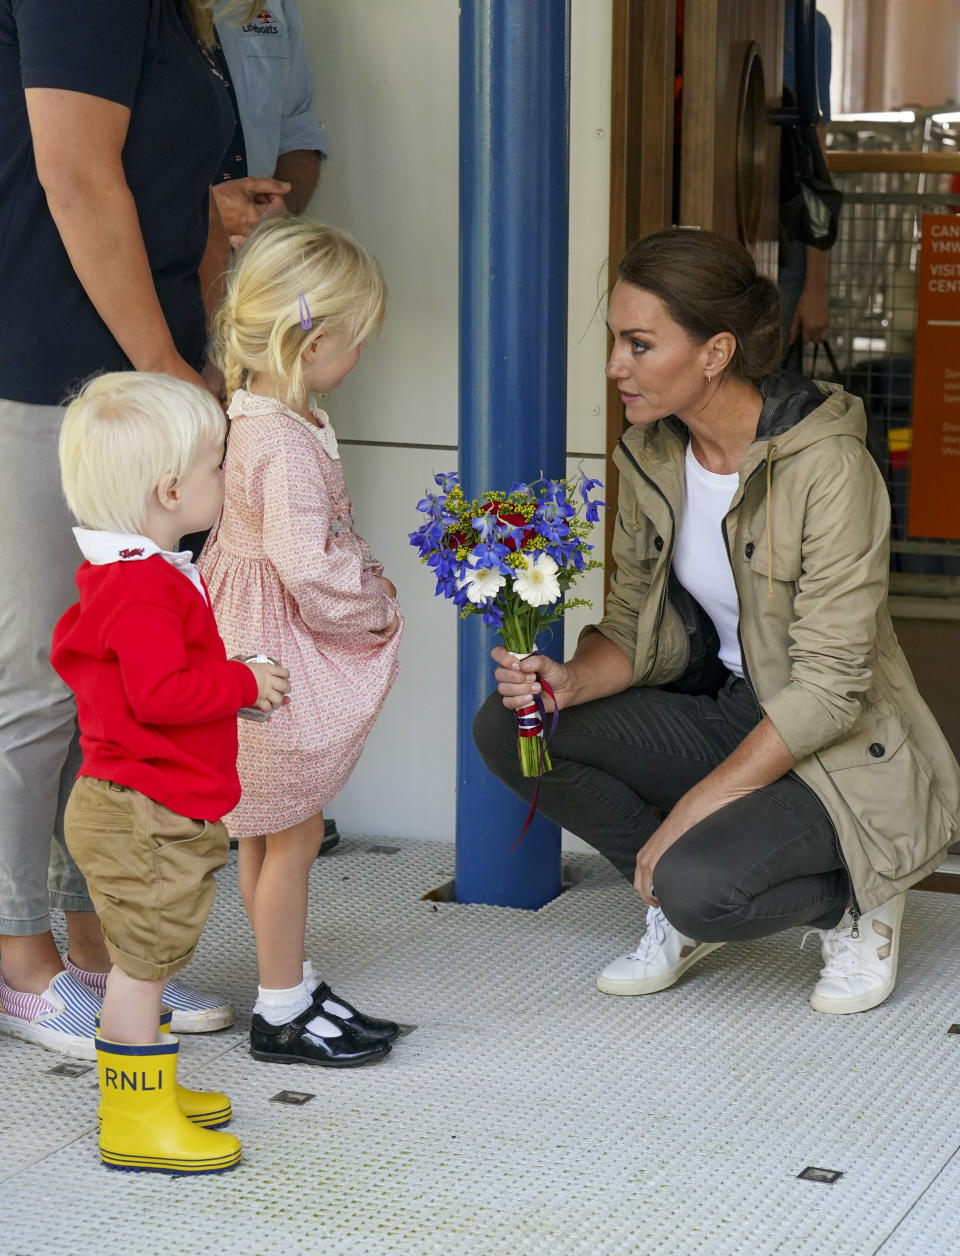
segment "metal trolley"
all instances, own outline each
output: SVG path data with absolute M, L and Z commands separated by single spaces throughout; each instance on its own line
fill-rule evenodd
M 911 538 L 907 532 L 913 399 L 913 372 L 921 214 L 960 212 L 960 201 L 958 141 L 960 114 L 904 112 L 898 115 L 878 115 L 835 119 L 831 125 L 828 165 L 845 198 L 838 239 L 830 255 L 829 300 L 832 344 L 844 386 L 864 397 L 870 419 L 871 445 L 885 472 L 892 503 L 890 590 L 893 594 L 941 598 L 960 596 L 960 541 Z

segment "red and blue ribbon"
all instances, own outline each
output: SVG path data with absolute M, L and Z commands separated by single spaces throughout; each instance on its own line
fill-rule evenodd
M 554 692 L 548 682 L 540 676 L 539 681 L 542 691 L 553 701 L 553 710 L 548 734 L 544 735 L 544 723 L 548 717 L 541 695 L 537 693 L 532 695 L 533 704 L 519 709 L 515 712 L 518 726 L 518 737 L 529 737 L 540 736 L 541 740 L 538 749 L 538 772 L 535 782 L 533 796 L 529 810 L 520 833 L 513 846 L 512 851 L 517 849 L 532 821 L 536 810 L 540 782 L 544 771 L 545 754 L 556 732 L 559 715 Z

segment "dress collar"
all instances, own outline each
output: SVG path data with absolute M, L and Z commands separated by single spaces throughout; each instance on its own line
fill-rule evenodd
M 328 415 L 321 409 L 311 406 L 311 412 L 317 421 L 316 425 L 311 423 L 278 399 L 257 394 L 245 389 L 239 389 L 234 393 L 228 408 L 228 414 L 231 420 L 252 414 L 282 414 L 293 418 L 314 436 L 329 457 L 335 461 L 340 459 L 336 434 Z

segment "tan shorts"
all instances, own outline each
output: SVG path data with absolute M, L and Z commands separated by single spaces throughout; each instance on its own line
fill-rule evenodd
M 190 961 L 213 903 L 217 886 L 213 874 L 226 863 L 230 844 L 224 824 L 185 818 L 131 788 L 82 775 L 76 779 L 64 816 L 67 846 L 86 879 L 112 961 L 128 976 L 147 981 L 166 979 Z

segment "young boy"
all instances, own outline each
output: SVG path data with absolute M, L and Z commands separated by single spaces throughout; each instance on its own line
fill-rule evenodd
M 81 600 L 62 617 L 54 633 L 51 663 L 76 695 L 84 760 L 64 816 L 67 844 L 87 882 L 113 963 L 103 1001 L 97 1050 L 102 1104 L 101 1159 L 111 1167 L 181 1173 L 217 1173 L 240 1159 L 239 1140 L 206 1127 L 225 1123 L 232 1113 L 226 1095 L 188 1091 L 176 1085 L 177 1038 L 158 1033 L 163 986 L 193 955 L 216 892 L 213 874 L 228 859 L 228 835 L 220 820 L 239 800 L 236 715 L 243 706 L 278 707 L 289 690 L 286 670 L 273 664 L 227 660 L 203 584 L 188 553 L 175 553 L 180 536 L 213 526 L 222 507 L 225 418 L 213 396 L 190 384 L 165 375 L 127 372 L 102 375 L 89 383 L 66 411 L 60 442 L 61 471 L 66 501 L 82 525 L 74 531 L 85 559 L 76 576 Z

